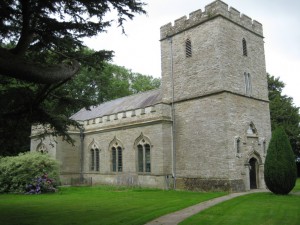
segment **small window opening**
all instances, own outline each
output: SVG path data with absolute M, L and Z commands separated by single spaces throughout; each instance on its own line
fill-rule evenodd
M 265 155 L 267 150 L 266 147 L 266 140 L 263 140 L 263 152 Z
M 247 44 L 245 39 L 243 38 L 242 42 L 243 56 L 247 56 L 248 55 L 247 52 Z
M 240 147 L 241 143 L 240 138 L 237 138 L 236 141 L 236 152 L 239 153 L 240 153 L 241 149 L 241 145 Z
M 40 145 L 39 144 L 36 151 L 42 153 L 48 153 L 48 151 L 46 147 L 42 142 Z
M 253 123 L 252 121 L 249 125 L 248 129 L 247 130 L 247 134 L 250 135 L 257 135 L 257 131 L 254 124 Z
M 245 94 L 249 96 L 253 95 L 252 94 L 252 88 L 251 77 L 250 73 L 246 73 L 245 71 L 244 75 L 245 81 Z
M 188 38 L 185 43 L 186 47 L 186 56 L 187 58 L 192 57 L 192 49 L 191 42 Z

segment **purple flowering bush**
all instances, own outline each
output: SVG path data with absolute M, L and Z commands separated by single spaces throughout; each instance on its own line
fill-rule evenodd
M 27 185 L 26 188 L 26 194 L 39 194 L 43 193 L 56 192 L 57 189 L 54 187 L 56 186 L 54 181 L 48 177 L 48 174 L 44 174 L 43 176 L 33 179 L 32 183 Z
M 29 152 L 27 153 L 23 153 L 13 157 L 4 157 L 0 158 L 0 193 L 34 193 L 38 194 L 41 193 L 54 192 L 59 184 L 59 169 L 58 162 L 47 154 L 43 154 L 38 152 L 34 153 Z

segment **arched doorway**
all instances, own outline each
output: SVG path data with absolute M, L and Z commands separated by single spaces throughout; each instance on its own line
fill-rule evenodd
M 251 158 L 249 161 L 249 168 L 250 166 L 249 170 L 250 184 L 250 189 L 257 189 L 258 187 L 258 163 L 256 158 Z

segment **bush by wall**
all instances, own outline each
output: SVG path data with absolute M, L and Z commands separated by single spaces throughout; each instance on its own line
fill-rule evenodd
M 22 153 L 17 156 L 11 157 L 4 157 L 0 158 L 0 193 L 6 193 L 10 192 L 17 193 L 43 193 L 48 192 L 55 191 L 55 187 L 59 184 L 59 175 L 58 164 L 56 160 L 52 159 L 49 155 L 36 152 L 36 153 L 27 152 L 29 153 Z
M 289 193 L 295 185 L 297 177 L 297 171 L 296 166 L 295 157 L 290 144 L 287 136 L 285 132 L 282 128 L 276 128 L 273 132 L 269 145 L 265 162 L 265 167 L 264 174 L 265 182 L 269 190 L 276 194 L 280 194 L 284 195 Z

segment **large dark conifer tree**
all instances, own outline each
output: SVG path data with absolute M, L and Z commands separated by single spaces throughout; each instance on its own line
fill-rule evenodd
M 126 19 L 132 19 L 134 14 L 145 13 L 143 8 L 145 4 L 138 0 L 53 0 L 49 1 L 39 0 L 0 0 L 0 7 L 0 132 L 1 140 L 18 142 L 18 129 L 23 127 L 30 128 L 31 123 L 49 124 L 54 128 L 55 134 L 66 136 L 67 140 L 72 141 L 66 132 L 68 125 L 79 125 L 63 114 L 65 107 L 70 108 L 74 106 L 88 106 L 88 102 L 73 98 L 63 89 L 59 92 L 53 92 L 70 80 L 79 71 L 81 66 L 101 69 L 103 61 L 111 60 L 112 51 L 101 51 L 85 54 L 83 38 L 92 37 L 107 30 L 115 21 L 106 19 L 105 15 L 112 11 L 116 12 L 116 22 L 123 30 L 123 24 Z M 6 144 L 1 142 L 1 146 Z

